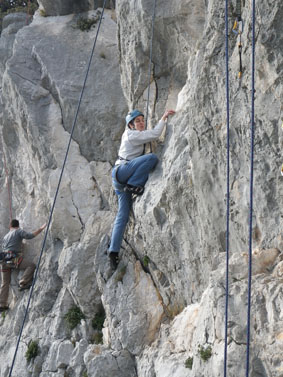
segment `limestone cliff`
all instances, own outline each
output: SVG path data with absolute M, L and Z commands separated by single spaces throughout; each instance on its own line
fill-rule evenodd
M 125 125 L 124 118 L 129 108 L 145 109 L 147 89 L 152 8 L 153 1 L 108 0 L 62 183 L 13 373 L 17 377 L 179 377 L 223 377 L 225 281 L 226 183 L 225 4 L 221 1 L 161 0 L 157 2 L 153 55 L 149 127 L 153 126 L 166 108 L 176 108 L 177 114 L 168 121 L 166 133 L 154 147 L 160 161 L 147 183 L 144 195 L 135 201 L 132 217 L 126 232 L 118 270 L 112 275 L 106 253 L 117 204 L 111 185 L 111 172 Z M 23 14 L 8 15 L 4 20 L 0 43 L 0 72 L 1 92 L 0 229 L 2 238 L 7 230 L 9 219 L 7 178 L 11 186 L 13 214 L 27 230 L 34 230 L 48 219 L 97 27 L 96 23 L 87 33 L 79 29 L 78 19 L 98 19 L 102 1 L 39 0 L 40 7 L 29 26 Z M 283 377 L 283 294 L 282 285 L 283 271 L 281 226 L 283 214 L 281 164 L 282 132 L 283 4 L 278 0 L 265 0 L 256 7 L 256 65 L 254 201 L 253 226 L 253 260 L 250 377 Z M 230 286 L 228 342 L 228 376 L 235 377 L 245 375 L 246 340 L 248 220 L 249 204 L 251 76 L 251 3 L 243 1 L 243 78 L 239 81 L 237 36 L 232 32 L 236 3 L 232 0 L 229 9 L 229 55 L 231 87 L 231 163 Z M 13 277 L 9 311 L 0 318 L 0 376 L 7 377 L 29 294 L 17 291 L 17 273 Z M 85 318 L 73 329 L 67 326 L 66 315 L 73 306 L 79 307 Z M 43 235 L 25 245 L 26 254 L 37 261 Z M 37 341 L 39 354 L 28 363 L 25 356 L 30 341 Z M 103 344 L 98 341 L 100 333 L 95 324 L 104 307 Z M 4 176 L 4 152 L 8 163 L 9 177 Z

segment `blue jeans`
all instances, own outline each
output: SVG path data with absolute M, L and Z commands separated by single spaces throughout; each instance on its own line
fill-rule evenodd
M 154 154 L 147 154 L 136 158 L 122 165 L 115 166 L 112 171 L 112 181 L 116 194 L 118 197 L 118 212 L 116 216 L 113 228 L 109 250 L 109 252 L 119 252 L 123 238 L 124 232 L 127 225 L 132 204 L 132 194 L 124 191 L 125 184 L 129 184 L 133 186 L 144 186 L 148 178 L 149 172 L 155 167 L 158 162 L 158 157 Z

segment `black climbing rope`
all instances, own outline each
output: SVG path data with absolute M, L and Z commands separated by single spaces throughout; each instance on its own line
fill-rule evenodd
M 47 237 L 53 214 L 56 202 L 66 163 L 72 139 L 78 116 L 86 84 L 91 64 L 93 57 L 96 44 L 103 16 L 106 3 L 107 0 L 104 0 L 103 7 L 100 18 L 95 38 L 90 56 L 89 62 L 87 68 L 83 85 L 80 95 L 77 108 L 74 119 L 67 147 L 65 156 L 60 175 L 55 195 L 49 217 L 48 223 L 45 234 L 43 242 L 34 277 L 30 292 L 26 309 L 24 317 L 18 338 L 16 347 L 12 363 L 9 374 L 9 377 L 11 377 L 15 362 L 17 353 L 21 338 L 24 326 L 27 316 L 34 288 L 38 273 L 41 260 L 45 246 Z
M 251 74 L 251 88 L 252 92 L 251 105 L 251 115 L 250 138 L 250 196 L 249 219 L 249 243 L 248 284 L 248 296 L 247 319 L 247 341 L 246 364 L 246 377 L 250 376 L 249 375 L 250 343 L 250 327 L 251 305 L 251 296 L 252 274 L 252 228 L 253 224 L 252 220 L 253 212 L 253 181 L 254 159 L 254 145 L 255 123 L 255 0 L 252 0 L 252 51 Z
M 227 358 L 228 336 L 228 315 L 229 293 L 229 248 L 230 214 L 230 119 L 229 84 L 229 40 L 228 17 L 228 6 L 229 0 L 226 0 L 225 5 L 225 37 L 226 71 L 226 108 L 227 126 L 226 124 L 227 134 L 226 136 L 227 140 L 227 159 L 226 174 L 227 178 L 226 199 L 227 203 L 226 216 L 226 279 L 225 284 L 226 288 L 225 301 L 225 335 L 224 358 L 224 377 L 228 376 L 227 375 Z
M 252 267 L 252 227 L 253 205 L 253 181 L 254 159 L 255 111 L 254 103 L 255 105 L 255 0 L 252 0 L 252 43 L 251 82 L 252 91 L 251 106 L 250 147 L 250 196 L 249 219 L 249 250 L 248 273 L 248 293 L 247 316 L 247 340 L 246 363 L 246 377 L 249 376 L 250 342 L 250 328 L 251 306 Z M 228 6 L 229 0 L 226 0 L 225 13 L 225 17 L 226 35 L 225 39 L 226 49 L 226 91 L 227 125 L 227 204 L 226 227 L 226 287 L 225 310 L 225 336 L 224 359 L 224 377 L 227 377 L 227 340 L 228 336 L 227 332 L 228 326 L 228 314 L 229 292 L 229 227 L 230 197 L 229 186 L 230 164 L 230 157 L 229 124 L 230 120 L 229 107 L 229 69 L 228 28 Z M 237 20 L 242 22 L 241 15 L 241 5 L 240 1 L 237 1 Z M 233 30 L 234 32 L 235 24 Z

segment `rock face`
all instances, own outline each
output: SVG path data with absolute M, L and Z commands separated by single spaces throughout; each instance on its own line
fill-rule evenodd
M 223 376 L 225 306 L 226 164 L 225 21 L 224 3 L 186 0 L 158 1 L 156 12 L 150 84 L 148 75 L 152 9 L 153 1 L 108 1 L 90 70 L 39 271 L 13 372 L 16 377 L 183 377 Z M 0 43 L 1 116 L 0 185 L 0 231 L 3 238 L 9 223 L 9 182 L 13 214 L 26 230 L 34 230 L 48 219 L 53 202 L 97 29 L 97 22 L 87 33 L 80 30 L 78 22 L 81 17 L 99 20 L 102 1 L 57 1 L 39 0 L 40 9 L 28 27 L 22 14 L 9 15 L 4 20 Z M 283 6 L 279 0 L 263 1 L 256 11 L 256 70 L 254 191 L 250 363 L 250 376 L 283 377 L 283 323 L 282 312 L 283 243 L 280 232 L 283 216 L 281 163 L 282 135 L 282 83 L 283 51 L 282 28 Z M 232 31 L 236 5 L 234 0 L 229 6 L 230 138 L 230 234 L 228 349 L 228 374 L 232 377 L 244 375 L 246 352 L 250 149 L 251 77 L 251 4 L 247 1 L 243 7 L 243 77 L 239 82 L 237 37 Z M 150 87 L 149 128 L 160 118 L 165 108 L 176 108 L 176 115 L 169 120 L 166 133 L 154 147 L 160 162 L 148 181 L 144 195 L 136 199 L 121 251 L 118 269 L 112 274 L 106 252 L 117 206 L 115 195 L 111 187 L 111 169 L 115 161 L 128 109 L 135 107 L 145 110 L 149 83 Z M 8 377 L 29 294 L 16 290 L 19 273 L 15 272 L 11 283 L 10 310 L 0 318 L 0 376 Z M 37 262 L 43 235 L 25 244 L 25 253 Z M 25 354 L 31 341 L 38 343 L 39 351 L 28 364 Z M 72 326 L 69 319 L 75 308 L 80 310 L 79 323 Z M 5 173 L 4 155 L 9 169 Z
M 93 9 L 97 9 L 99 7 L 103 7 L 104 0 L 58 0 L 54 1 L 50 0 L 38 0 L 38 3 L 40 6 L 41 13 L 45 16 L 59 16 L 66 15 L 74 13 L 78 14 L 79 13 L 88 11 Z M 115 8 L 115 0 L 105 0 L 105 8 Z

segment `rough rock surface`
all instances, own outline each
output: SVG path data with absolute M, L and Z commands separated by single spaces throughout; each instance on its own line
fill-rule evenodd
M 169 120 L 166 132 L 154 147 L 161 161 L 147 183 L 144 195 L 136 200 L 124 240 L 118 270 L 112 274 L 106 252 L 117 205 L 111 185 L 111 169 L 116 157 L 127 111 L 133 107 L 145 108 L 147 94 L 152 2 L 147 0 L 133 1 L 108 1 L 97 44 L 81 106 L 47 241 L 13 373 L 17 377 L 218 377 L 223 376 L 225 291 L 226 175 L 225 19 L 222 1 L 162 0 L 157 3 L 150 93 L 149 126 L 153 126 L 166 108 L 177 108 L 177 114 Z M 0 43 L 0 230 L 2 238 L 7 229 L 9 217 L 7 182 L 11 190 L 13 214 L 27 230 L 35 230 L 49 216 L 98 24 L 86 32 L 80 31 L 77 22 L 80 17 L 97 18 L 102 1 L 59 1 L 39 0 L 40 8 L 30 25 L 26 26 L 24 14 L 9 15 L 4 20 Z M 256 72 L 254 189 L 250 367 L 250 377 L 283 377 L 283 314 L 282 200 L 281 151 L 283 142 L 282 120 L 283 6 L 279 0 L 264 0 L 256 10 Z M 248 241 L 250 154 L 251 46 L 251 3 L 246 1 L 243 7 L 243 79 L 237 79 L 238 61 L 237 36 L 229 32 L 231 156 L 231 185 L 228 348 L 228 376 L 235 377 L 245 374 L 247 311 Z M 28 292 L 19 292 L 16 287 L 19 276 L 15 271 L 12 279 L 9 311 L 0 317 L 0 376 L 8 376 L 28 297 Z M 25 244 L 25 251 L 30 258 L 37 260 L 43 235 Z M 74 306 L 80 308 L 84 318 L 72 329 L 67 325 L 66 315 Z M 40 353 L 28 364 L 25 356 L 30 341 L 38 341 Z M 229 25 L 231 31 L 235 17 L 235 0 L 229 7 Z M 7 161 L 8 177 L 4 167 L 4 153 Z M 207 361 L 201 351 L 206 351 Z
M 59 16 L 66 15 L 74 13 L 78 14 L 79 13 L 85 12 L 93 9 L 97 9 L 98 7 L 102 7 L 104 3 L 104 0 L 55 0 L 57 1 L 49 0 L 37 0 L 40 7 L 40 10 L 44 16 Z M 110 9 L 115 7 L 115 0 L 106 0 L 105 7 Z

